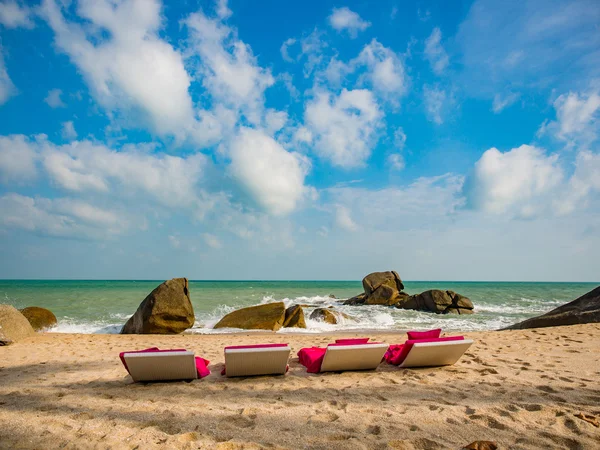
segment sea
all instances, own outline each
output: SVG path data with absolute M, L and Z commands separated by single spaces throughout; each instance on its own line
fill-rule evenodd
M 447 331 L 475 331 L 499 329 L 531 317 L 539 315 L 580 296 L 596 287 L 599 283 L 495 282 L 459 282 L 405 281 L 405 292 L 413 294 L 432 289 L 452 290 L 470 298 L 475 306 L 475 315 L 441 315 L 425 312 L 404 310 L 383 306 L 343 306 L 341 301 L 363 292 L 361 281 L 190 281 L 189 286 L 196 319 L 195 325 L 187 332 L 202 334 L 223 333 L 241 331 L 233 329 L 212 329 L 218 320 L 228 313 L 239 308 L 272 302 L 282 301 L 287 305 L 304 304 L 307 329 L 285 328 L 277 333 L 313 333 L 367 331 L 400 331 L 436 328 L 440 327 Z M 108 334 L 117 333 L 147 295 L 164 280 L 131 280 L 0 280 L 0 303 L 10 304 L 20 309 L 29 306 L 38 306 L 51 310 L 58 318 L 58 325 L 48 331 L 57 333 Z M 332 306 L 349 316 L 335 325 L 308 319 L 313 308 Z

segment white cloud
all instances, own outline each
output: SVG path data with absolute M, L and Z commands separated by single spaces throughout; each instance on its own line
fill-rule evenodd
M 388 156 L 388 163 L 391 167 L 391 169 L 398 171 L 404 170 L 405 166 L 405 161 L 403 155 L 399 153 L 393 153 Z
M 257 60 L 249 46 L 237 38 L 235 30 L 198 12 L 189 16 L 185 23 L 190 33 L 189 44 L 192 55 L 199 57 L 199 63 L 196 68 L 201 79 L 202 84 L 211 94 L 213 98 L 228 107 L 242 112 L 251 123 L 260 124 L 264 107 L 264 93 L 267 88 L 274 84 L 275 80 L 270 71 L 259 66 Z
M 288 120 L 288 116 L 287 112 L 283 111 L 277 111 L 272 109 L 268 109 L 266 113 L 265 118 L 266 129 L 269 134 L 274 134 L 283 128 L 286 124 Z
M 370 155 L 377 138 L 376 134 L 382 114 L 370 90 L 360 89 L 349 91 L 344 89 L 339 96 L 321 92 L 305 105 L 305 125 L 312 133 L 315 139 L 315 150 L 321 157 L 330 161 L 334 165 L 346 168 L 363 166 Z
M 15 182 L 19 184 L 36 178 L 37 174 L 37 170 L 36 165 L 37 155 L 32 146 L 33 145 L 29 139 L 22 135 L 12 135 L 10 136 L 0 136 L 0 180 L 4 183 Z
M 476 163 L 472 172 L 466 182 L 464 191 L 470 207 L 495 214 L 513 214 L 520 217 L 528 218 L 536 216 L 549 206 L 554 191 L 563 182 L 563 172 L 558 163 L 558 155 L 546 155 L 542 149 L 527 145 L 523 145 L 503 153 L 495 148 L 488 149 Z
M 307 188 L 304 184 L 305 177 L 309 170 L 310 166 L 308 159 L 297 153 L 287 151 L 271 137 L 261 131 L 243 127 L 232 140 L 229 150 L 229 155 L 231 159 L 230 171 L 253 197 L 257 203 L 270 213 L 276 215 L 283 215 L 291 212 L 307 193 Z
M 433 30 L 430 36 L 425 40 L 425 54 L 435 74 L 441 75 L 447 67 L 449 63 L 449 58 L 441 43 L 442 34 L 440 29 L 436 26 Z
M 438 124 L 442 124 L 444 120 L 443 116 L 443 111 L 448 100 L 446 91 L 438 86 L 423 85 L 423 89 L 425 108 L 428 119 Z
M 66 107 L 66 104 L 62 101 L 61 97 L 62 93 L 62 90 L 58 89 L 53 89 L 48 92 L 48 94 L 44 100 L 51 108 L 62 108 Z
M 6 0 L 0 4 L 0 23 L 7 28 L 16 28 L 21 27 L 30 29 L 35 26 L 31 18 L 31 10 L 26 6 L 20 6 L 15 0 Z
M 291 57 L 290 57 L 288 52 L 288 48 L 293 45 L 297 42 L 295 38 L 289 38 L 281 45 L 280 50 L 281 55 L 285 62 L 294 62 L 295 60 Z
M 62 129 L 61 134 L 64 139 L 69 140 L 73 140 L 77 138 L 77 133 L 74 127 L 73 121 L 67 121 L 62 123 Z
M 55 42 L 58 48 L 67 54 L 83 75 L 97 101 L 111 113 L 128 115 L 128 120 L 138 112 L 141 122 L 148 122 L 157 133 L 163 135 L 172 135 L 179 139 L 191 138 L 201 145 L 208 145 L 220 137 L 221 132 L 218 121 L 210 114 L 199 111 L 197 119 L 188 90 L 191 80 L 185 69 L 182 56 L 170 45 L 159 37 L 158 33 L 161 26 L 161 3 L 157 0 L 150 0 L 143 2 L 131 0 L 115 3 L 108 0 L 83 0 L 78 5 L 77 12 L 80 17 L 91 22 L 92 27 L 66 21 L 60 7 L 52 0 L 44 0 L 41 11 L 55 34 Z M 100 30 L 107 30 L 106 37 L 100 37 Z
M 228 0 L 217 0 L 216 5 L 216 10 L 217 16 L 221 19 L 225 19 L 229 18 L 232 14 L 231 10 L 228 6 Z
M 519 93 L 510 93 L 506 95 L 495 94 L 493 101 L 492 109 L 495 114 L 499 113 L 506 108 L 513 104 L 519 99 L 520 95 Z
M 337 205 L 335 209 L 335 222 L 338 227 L 344 230 L 349 231 L 357 231 L 358 227 L 356 223 L 352 220 L 350 209 L 342 205 Z
M 365 31 L 371 24 L 371 23 L 362 19 L 357 13 L 352 11 L 346 7 L 340 8 L 333 8 L 332 13 L 328 19 L 331 27 L 338 31 L 346 31 L 351 38 L 357 37 L 359 31 Z
M 171 246 L 172 247 L 176 249 L 180 248 L 181 244 L 181 242 L 178 236 L 174 235 L 169 235 L 168 238 L 169 243 Z
M 402 127 L 398 127 L 394 132 L 394 145 L 396 149 L 400 151 L 404 149 L 406 143 L 407 137 Z
M 585 94 L 570 92 L 567 94 L 560 95 L 553 104 L 556 111 L 556 121 L 546 124 L 543 128 L 553 131 L 559 139 L 572 142 L 576 140 L 582 141 L 586 143 L 593 141 L 597 136 L 600 112 L 600 96 L 598 92 L 592 92 Z
M 562 195 L 558 196 L 555 202 L 557 209 L 560 214 L 566 214 L 571 213 L 579 206 L 586 207 L 588 199 L 592 193 L 600 193 L 600 154 L 595 154 L 589 151 L 581 151 L 577 156 L 575 164 L 576 169 L 569 181 L 568 186 L 564 190 Z
M 3 54 L 2 47 L 0 44 L 0 106 L 7 102 L 10 97 L 16 93 L 16 89 L 10 78 L 6 69 Z
M 218 237 L 212 234 L 208 233 L 203 233 L 203 238 L 205 242 L 209 247 L 214 249 L 218 249 L 222 248 L 222 244 Z
M 79 200 L 65 198 L 59 199 L 33 198 L 9 192 L 0 198 L 0 225 L 7 228 L 21 229 L 40 234 L 54 236 L 70 238 L 102 239 L 122 233 L 129 227 L 128 221 L 120 217 L 113 211 L 99 208 Z
M 323 33 L 316 28 L 308 35 L 303 37 L 300 41 L 301 49 L 301 53 L 299 57 L 306 56 L 306 61 L 304 65 L 303 72 L 305 78 L 309 78 L 316 68 L 320 66 L 323 61 L 323 52 L 328 46 L 326 42 L 322 38 Z

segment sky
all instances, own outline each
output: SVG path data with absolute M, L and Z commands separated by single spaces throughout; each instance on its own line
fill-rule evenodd
M 0 278 L 121 279 L 165 279 L 177 276 L 199 279 L 358 280 L 372 271 L 395 270 L 406 280 L 524 281 L 600 281 L 600 4 L 596 0 L 418 1 L 264 1 L 56 0 L 30 1 L 0 0 Z

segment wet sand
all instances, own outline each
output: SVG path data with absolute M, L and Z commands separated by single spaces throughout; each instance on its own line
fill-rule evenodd
M 358 449 L 416 449 L 459 448 L 476 440 L 493 440 L 503 449 L 548 448 L 592 449 L 600 447 L 600 428 L 575 416 L 580 413 L 600 419 L 600 324 L 513 331 L 465 333 L 476 342 L 456 365 L 442 368 L 402 369 L 382 363 L 376 372 L 307 374 L 295 355 L 301 347 L 327 344 L 335 339 L 330 335 L 282 335 L 278 334 L 192 335 L 167 336 L 42 334 L 0 349 L 0 448 L 124 448 L 248 449 L 261 448 Z M 212 375 L 200 381 L 134 384 L 118 360 L 118 352 L 152 347 L 189 349 L 211 361 Z M 219 375 L 224 363 L 223 349 L 225 345 L 288 341 L 294 353 L 286 376 L 228 379 Z M 406 334 L 372 334 L 371 338 L 389 343 L 403 343 Z

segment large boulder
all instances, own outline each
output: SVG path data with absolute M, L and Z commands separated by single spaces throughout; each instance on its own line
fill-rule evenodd
M 473 304 L 468 298 L 451 291 L 433 290 L 429 290 L 419 294 L 402 298 L 394 305 L 398 308 L 433 312 L 440 314 L 456 313 L 457 314 L 473 314 Z
M 593 290 L 574 300 L 559 307 L 554 309 L 547 313 L 537 317 L 531 318 L 511 326 L 505 329 L 521 329 L 547 327 L 592 323 L 596 323 L 600 322 L 600 286 Z
M 28 320 L 17 309 L 10 305 L 0 305 L 0 346 L 4 345 L 8 345 L 17 341 L 34 335 L 35 332 Z
M 352 306 L 361 305 L 365 303 L 367 297 L 365 293 L 362 293 L 348 299 L 343 302 L 343 305 L 350 305 Z
M 331 310 L 324 308 L 317 308 L 311 313 L 310 318 L 312 320 L 316 320 L 324 322 L 331 324 L 337 324 L 338 321 L 336 315 Z
M 35 307 L 27 307 L 19 311 L 25 316 L 25 317 L 29 322 L 34 330 L 37 331 L 44 330 L 54 326 L 58 323 L 55 315 L 49 310 L 44 308 L 33 306 Z
M 285 317 L 283 327 L 289 327 L 306 328 L 304 313 L 303 308 L 299 305 L 293 305 L 285 310 Z
M 193 326 L 195 319 L 194 313 L 190 298 L 187 278 L 174 278 L 163 283 L 151 292 L 142 302 L 134 314 L 123 327 L 120 334 L 178 334 Z
M 213 328 L 230 328 L 253 329 L 260 329 L 276 331 L 280 329 L 283 325 L 286 317 L 286 310 L 283 302 L 274 302 L 240 309 L 226 315 Z
M 393 271 L 388 271 L 386 272 L 375 272 L 370 274 L 363 278 L 362 282 L 365 294 L 369 297 L 376 289 L 383 285 L 388 286 L 398 292 L 403 291 L 404 286 L 397 272 Z

